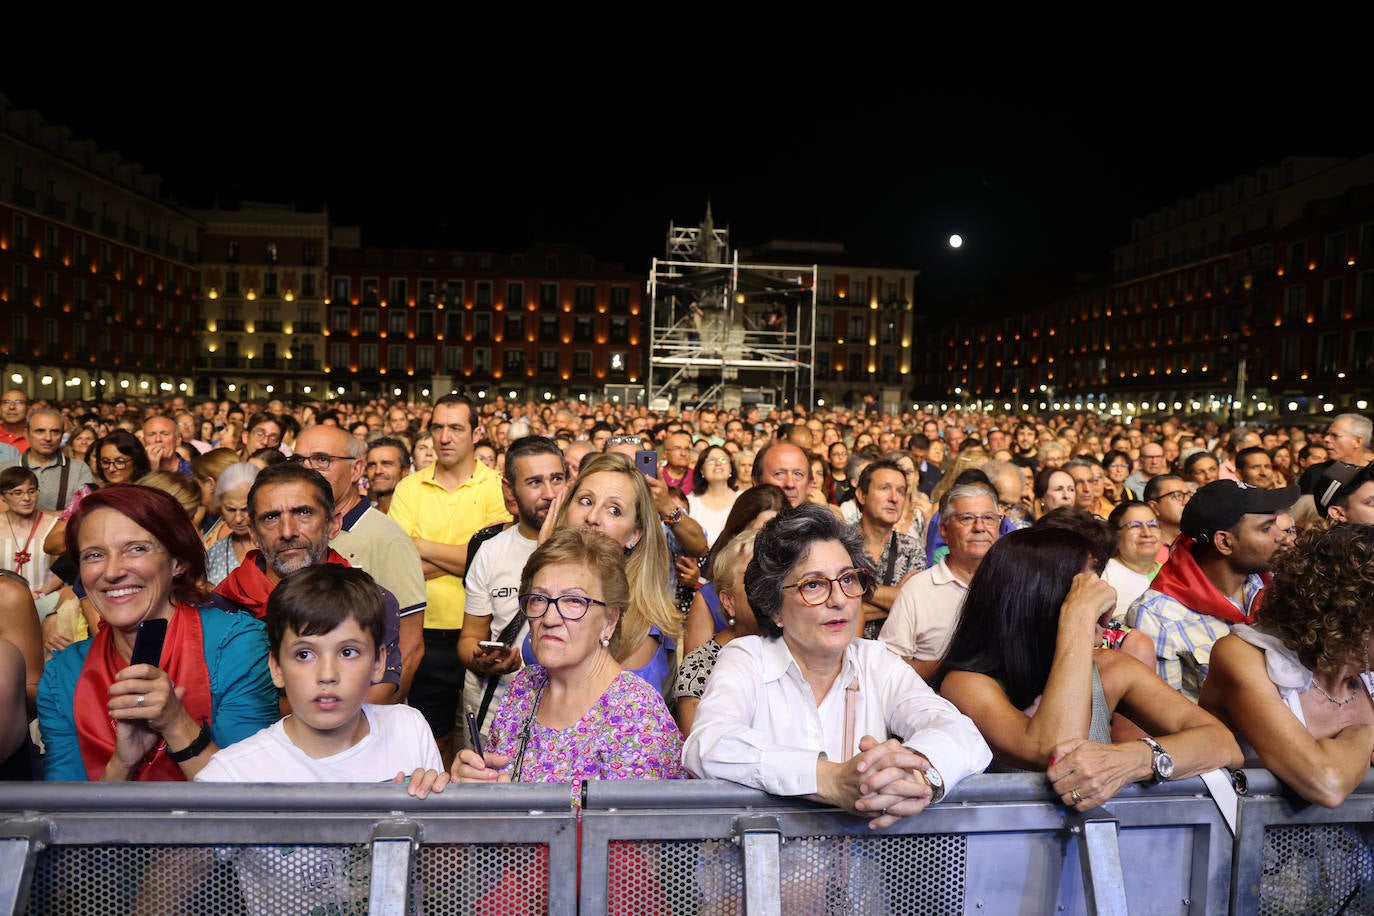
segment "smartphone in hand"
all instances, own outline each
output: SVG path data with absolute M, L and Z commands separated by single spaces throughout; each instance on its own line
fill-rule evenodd
M 476 752 L 479 757 L 483 756 L 483 747 L 475 716 L 472 709 L 469 705 L 465 711 L 465 717 L 472 749 Z
M 651 449 L 642 449 L 635 452 L 635 464 L 637 468 L 643 472 L 646 476 L 656 478 L 658 477 L 658 456 L 656 451 Z
M 145 619 L 139 623 L 130 662 L 131 665 L 147 664 L 160 668 L 160 660 L 168 626 L 168 619 Z

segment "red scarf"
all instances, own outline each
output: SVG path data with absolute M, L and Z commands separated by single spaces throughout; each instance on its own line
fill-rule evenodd
M 80 751 L 90 781 L 99 781 L 115 751 L 115 727 L 108 710 L 109 690 L 116 674 L 128 666 L 115 647 L 111 627 L 103 626 L 95 635 L 74 692 L 73 709 Z M 194 721 L 209 725 L 212 705 L 208 669 L 204 655 L 203 631 L 199 610 L 178 601 L 170 621 L 159 665 L 174 685 L 187 688 L 180 703 Z M 165 741 L 159 741 L 132 777 L 140 781 L 186 781 L 180 766 L 167 758 Z
M 1259 609 L 1264 589 L 1256 593 L 1247 612 L 1237 608 L 1204 574 L 1192 554 L 1193 540 L 1181 533 L 1173 543 L 1169 557 L 1150 583 L 1150 589 L 1173 598 L 1191 610 L 1232 623 L 1252 623 L 1255 610 Z M 1267 588 L 1271 578 L 1268 573 L 1262 573 L 1261 578 Z
M 249 611 L 261 620 L 265 617 L 267 601 L 275 585 L 267 576 L 264 570 L 265 564 L 260 550 L 254 549 L 248 552 L 241 564 L 216 586 L 215 592 Z M 327 563 L 344 566 L 351 564 L 331 547 L 326 558 Z

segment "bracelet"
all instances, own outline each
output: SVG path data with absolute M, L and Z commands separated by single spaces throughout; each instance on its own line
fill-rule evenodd
M 684 514 L 684 512 L 681 506 L 676 506 L 671 514 L 661 517 L 662 522 L 669 527 L 673 527 L 680 521 Z
M 172 751 L 169 746 L 167 750 L 168 759 L 175 763 L 183 763 L 201 754 L 210 744 L 212 740 L 211 732 L 208 724 L 203 724 L 200 733 L 187 747 L 179 751 Z

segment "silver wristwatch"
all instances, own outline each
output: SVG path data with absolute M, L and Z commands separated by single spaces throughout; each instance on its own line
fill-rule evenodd
M 1152 749 L 1152 761 L 1153 781 L 1157 783 L 1171 779 L 1174 772 L 1174 763 L 1171 756 L 1157 741 L 1149 737 L 1144 737 L 1137 739 L 1147 744 Z

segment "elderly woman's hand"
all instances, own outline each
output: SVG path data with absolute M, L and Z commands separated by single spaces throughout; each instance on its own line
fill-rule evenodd
M 1106 745 L 1081 739 L 1076 739 L 1057 746 L 1053 753 L 1053 762 L 1046 773 L 1065 805 L 1084 812 L 1109 801 L 1125 784 L 1147 778 L 1153 773 L 1151 749 L 1144 742 L 1132 741 L 1122 745 Z
M 511 763 L 511 758 L 505 755 L 487 753 L 481 756 L 468 748 L 459 751 L 453 762 L 450 773 L 453 781 L 464 782 L 511 782 L 511 775 L 505 768 Z
M 929 764 L 924 757 L 900 745 L 894 738 L 880 743 L 871 736 L 864 736 L 859 743 L 860 753 L 842 763 L 818 762 L 818 797 L 860 815 L 876 815 L 869 822 L 870 828 L 879 829 L 890 825 L 901 818 L 917 814 L 929 804 L 934 793 L 924 779 L 914 777 L 913 770 L 923 771 Z
M 922 774 L 931 765 L 924 756 L 901 745 L 893 737 L 881 743 L 871 736 L 866 736 L 858 742 L 860 751 L 865 753 L 877 749 L 882 756 L 862 763 L 864 777 L 860 786 L 863 796 L 855 803 L 859 812 L 878 813 L 869 823 L 870 829 L 882 829 L 902 818 L 917 815 L 928 806 L 933 798 L 933 790 Z

